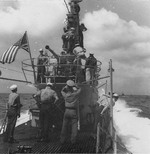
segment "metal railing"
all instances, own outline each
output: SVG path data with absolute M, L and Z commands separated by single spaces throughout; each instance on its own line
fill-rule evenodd
M 32 58 L 33 64 L 34 66 L 34 70 L 33 70 L 32 66 L 31 61 L 30 59 L 25 59 L 27 60 L 22 61 L 22 70 L 26 81 L 29 82 L 28 79 L 29 81 L 28 76 L 31 72 L 30 77 L 32 73 L 33 75 L 33 71 L 35 71 L 36 77 L 38 74 L 38 69 L 44 67 L 45 71 L 42 75 L 46 80 L 53 79 L 53 82 L 55 82 L 57 77 L 62 78 L 66 78 L 64 77 L 70 78 L 74 78 L 75 82 L 79 83 L 78 78 L 78 77 L 82 75 L 85 76 L 85 70 L 88 66 L 87 66 L 83 64 L 75 64 L 73 60 L 73 56 L 66 56 L 65 55 L 66 59 L 72 59 L 70 61 L 68 60 L 66 61 L 68 62 L 64 64 L 59 62 L 61 62 L 61 61 L 54 58 L 48 57 L 42 57 L 46 60 L 45 61 L 43 64 L 37 64 L 37 58 Z M 95 76 L 94 77 L 95 79 L 99 77 L 99 74 L 101 70 L 101 65 L 103 64 L 99 61 L 97 61 L 97 66 L 93 67 L 94 66 L 89 67 L 92 68 L 95 72 Z M 36 83 L 36 81 L 33 82 Z M 27 71 L 28 73 L 26 73 Z M 84 74 L 82 74 L 83 72 Z M 84 80 L 85 82 L 85 79 Z

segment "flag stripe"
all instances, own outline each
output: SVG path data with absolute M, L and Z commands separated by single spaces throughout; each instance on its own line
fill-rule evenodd
M 20 48 L 18 46 L 14 46 L 12 52 L 11 50 L 9 57 L 11 58 L 8 58 L 8 63 L 10 63 L 14 61 L 18 50 Z
M 8 50 L 6 57 L 5 56 L 6 59 L 4 60 L 8 63 L 12 62 L 11 61 L 13 52 L 16 47 L 15 46 L 11 46 L 13 47 L 9 48 L 9 52 Z
M 2 56 L 2 59 L 0 60 L 4 63 L 10 63 L 14 61 L 17 51 L 19 48 L 18 46 L 11 46 L 7 51 L 6 50 Z
M 5 60 L 5 58 L 9 50 L 12 46 L 9 48 L 9 49 L 4 52 L 1 58 L 1 61 L 4 62 Z

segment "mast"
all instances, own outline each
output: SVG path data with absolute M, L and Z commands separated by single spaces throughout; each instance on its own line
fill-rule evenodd
M 31 62 L 31 65 L 33 70 L 34 82 L 35 84 L 36 82 L 36 77 L 35 70 L 34 63 L 33 59 L 31 55 L 30 46 L 29 47 L 28 45 L 29 51 L 30 58 Z M 29 45 L 29 41 L 27 35 L 27 31 L 25 32 L 26 34 L 28 44 Z
M 116 131 L 114 130 L 113 123 L 113 104 L 112 106 L 113 102 L 113 98 L 112 100 L 113 96 L 113 73 L 114 69 L 112 67 L 112 62 L 111 58 L 109 64 L 110 78 L 110 94 L 111 98 L 109 99 L 111 99 L 110 108 L 110 133 L 113 139 L 113 146 L 114 154 L 117 154 L 117 150 L 116 137 Z

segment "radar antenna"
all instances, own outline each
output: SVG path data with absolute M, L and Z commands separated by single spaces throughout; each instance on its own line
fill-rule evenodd
M 70 12 L 68 6 L 65 0 L 64 1 L 64 2 L 68 11 L 69 14 Z

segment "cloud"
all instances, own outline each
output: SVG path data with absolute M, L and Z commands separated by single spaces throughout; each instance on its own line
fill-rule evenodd
M 18 0 L 16 1 L 12 1 L 9 3 L 0 2 L 1 4 L 0 16 L 1 20 L 0 29 L 0 33 L 6 33 L 11 34 L 23 32 L 26 30 L 30 32 L 30 34 L 38 36 L 49 31 L 53 31 L 59 29 L 59 24 L 63 23 L 63 21 L 65 17 L 66 9 L 64 5 L 63 1 L 57 0 L 44 0 L 44 3 L 43 0 Z
M 117 14 L 110 11 L 104 10 L 106 9 L 100 9 L 102 10 L 91 12 L 93 13 L 87 13 L 83 21 L 86 25 L 88 29 L 87 33 L 85 33 L 86 43 L 87 41 L 88 46 L 93 47 L 97 46 L 96 47 L 104 51 L 108 51 L 113 49 L 126 48 L 127 48 L 134 43 L 150 41 L 150 29 L 147 27 L 141 27 L 136 24 L 137 23 L 133 21 L 127 22 L 124 20 L 120 19 L 118 15 Z
M 85 15 L 83 21 L 88 29 L 85 33 L 85 37 L 84 38 L 85 46 L 88 50 L 86 51 L 93 51 L 98 59 L 104 61 L 103 67 L 108 67 L 108 63 L 109 59 L 113 59 L 113 65 L 116 70 L 114 74 L 116 79 L 115 81 L 116 87 L 122 85 L 122 89 L 125 89 L 125 91 L 134 93 L 139 92 L 143 93 L 147 92 L 145 86 L 145 80 L 150 81 L 148 78 L 150 74 L 149 65 L 150 67 L 150 28 L 145 26 L 140 26 L 134 21 L 130 21 L 128 22 L 120 18 L 117 14 L 112 12 L 105 9 L 100 10 L 88 13 Z M 137 91 L 137 87 L 142 87 L 141 89 Z M 131 91 L 130 85 L 133 87 Z M 126 85 L 128 84 L 128 90 Z M 136 86 L 132 85 L 136 84 Z

